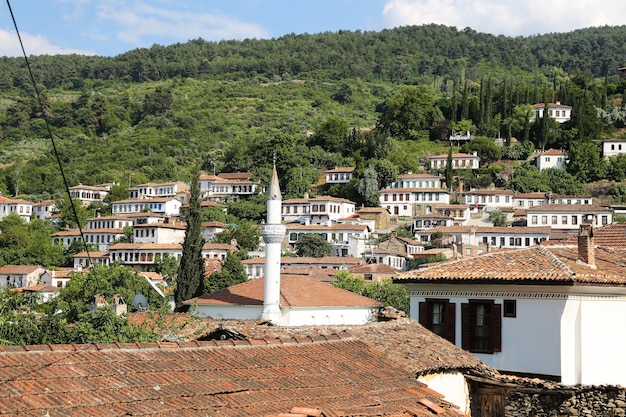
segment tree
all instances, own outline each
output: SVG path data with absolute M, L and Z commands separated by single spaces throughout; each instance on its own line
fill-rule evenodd
M 404 285 L 398 284 L 394 284 L 391 279 L 386 279 L 381 282 L 367 282 L 364 278 L 357 276 L 353 276 L 349 271 L 339 271 L 333 278 L 332 285 L 381 302 L 385 306 L 391 306 L 399 310 L 406 312 L 410 312 L 410 298 L 408 289 Z
M 315 233 L 307 233 L 300 236 L 294 245 L 296 254 L 301 257 L 309 257 L 320 258 L 326 255 L 330 255 L 332 251 L 332 245 L 320 235 Z
M 469 153 L 476 152 L 481 160 L 481 165 L 485 166 L 500 159 L 501 155 L 501 147 L 496 144 L 494 140 L 483 136 L 478 136 L 469 142 L 464 144 L 461 148 L 461 151 Z
M 369 165 L 367 169 L 364 171 L 363 176 L 356 184 L 356 190 L 364 201 L 366 207 L 375 207 L 380 206 L 378 180 L 378 175 L 373 165 Z
M 239 220 L 237 224 L 229 225 L 223 232 L 219 233 L 215 236 L 214 241 L 218 243 L 225 243 L 229 244 L 234 240 L 236 241 L 239 248 L 245 252 L 253 251 L 257 250 L 260 242 L 261 234 L 260 228 L 257 224 L 247 220 Z
M 190 190 L 189 211 L 187 219 L 187 227 L 183 244 L 181 257 L 176 280 L 175 298 L 176 308 L 177 311 L 188 311 L 188 306 L 183 305 L 183 301 L 202 295 L 204 290 L 203 285 L 204 263 L 202 256 L 202 249 L 204 242 L 201 232 L 201 221 L 199 191 L 199 171 L 196 166 L 191 184 Z
M 613 197 L 615 202 L 619 204 L 622 204 L 626 202 L 626 184 L 622 183 L 618 183 L 612 185 L 609 191 L 609 194 Z
M 247 281 L 247 275 L 240 258 L 241 254 L 236 252 L 232 252 L 223 260 L 222 270 L 214 272 L 205 278 L 205 283 L 204 285 L 207 293 L 213 293 L 237 284 Z
M 309 145 L 312 146 L 318 145 L 328 152 L 342 152 L 342 151 L 350 130 L 348 123 L 344 119 L 334 116 L 330 116 L 316 131 L 311 137 L 309 141 Z
M 499 210 L 493 210 L 489 215 L 489 219 L 493 224 L 496 227 L 503 227 L 507 225 L 507 217 L 505 213 Z
M 573 176 L 563 169 L 552 168 L 548 168 L 542 171 L 544 175 L 546 175 L 549 187 L 553 193 L 565 195 L 583 195 L 587 193 L 586 186 Z
M 524 163 L 516 167 L 510 180 L 506 187 L 512 190 L 523 193 L 538 192 L 548 192 L 550 189 L 546 175 L 540 171 L 535 166 L 528 163 Z
M 600 150 L 598 146 L 592 142 L 580 141 L 572 144 L 568 153 L 568 161 L 566 164 L 566 170 L 580 181 L 584 183 L 600 180 L 605 178 L 607 169 L 605 160 L 602 158 Z
M 400 139 L 407 140 L 428 139 L 430 129 L 434 128 L 443 118 L 441 111 L 434 104 L 434 97 L 429 93 L 425 87 L 420 86 L 418 87 L 404 87 L 394 96 L 388 99 L 385 103 L 384 109 L 378 121 L 378 129 L 388 132 L 393 136 Z
M 80 200 L 76 199 L 69 199 L 66 197 L 57 203 L 57 208 L 61 216 L 61 222 L 63 227 L 73 228 L 77 228 L 79 224 L 83 229 L 86 225 L 86 223 L 91 214 L 88 209 L 84 206 Z M 78 218 L 78 224 L 77 221 L 77 216 Z

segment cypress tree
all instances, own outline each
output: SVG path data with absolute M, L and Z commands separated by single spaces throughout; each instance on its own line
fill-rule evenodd
M 204 242 L 201 232 L 201 215 L 200 211 L 201 205 L 199 197 L 199 171 L 196 166 L 194 170 L 190 191 L 189 209 L 187 219 L 187 225 L 177 277 L 175 295 L 176 311 L 184 311 L 188 310 L 188 306 L 182 305 L 183 301 L 202 295 L 204 291 L 203 279 L 204 269 L 204 262 L 202 256 L 202 249 Z

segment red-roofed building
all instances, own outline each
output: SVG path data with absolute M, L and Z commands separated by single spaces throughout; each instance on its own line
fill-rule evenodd
M 5 265 L 0 268 L 0 288 L 15 287 L 17 288 L 22 287 L 29 287 L 35 285 L 39 280 L 41 276 L 46 270 L 40 266 L 32 265 Z
M 570 120 L 571 117 L 572 107 L 567 105 L 562 104 L 558 101 L 555 103 L 547 103 L 548 113 L 549 117 L 553 118 L 559 123 L 563 123 Z M 530 120 L 530 122 L 534 121 L 537 118 L 543 118 L 546 105 L 544 102 L 539 104 L 533 104 L 533 114 Z
M 348 183 L 352 179 L 355 168 L 353 167 L 340 167 L 324 171 L 325 176 L 325 180 L 327 184 L 344 184 Z
M 475 151 L 473 154 L 460 153 L 456 153 L 452 155 L 453 169 L 478 169 L 480 164 L 480 158 Z M 448 154 L 441 154 L 429 158 L 430 164 L 430 168 L 434 170 L 441 169 L 445 168 L 447 164 Z
M 295 326 L 329 324 L 363 324 L 373 320 L 375 314 L 383 305 L 379 302 L 307 277 L 281 274 L 280 297 L 281 325 L 288 326 Z M 203 317 L 211 317 L 219 319 L 260 319 L 262 315 L 264 296 L 264 277 L 235 285 L 216 293 L 205 295 L 183 302 L 187 305 L 193 306 L 194 314 Z
M 623 319 L 626 315 L 626 250 L 598 247 L 594 241 L 594 232 L 590 225 L 582 225 L 576 244 L 540 245 L 523 249 L 497 251 L 479 256 L 444 263 L 403 273 L 394 281 L 406 285 L 411 292 L 411 316 L 433 331 L 474 354 L 488 365 L 504 371 L 551 376 L 568 385 L 626 385 L 626 358 L 623 354 L 623 347 L 626 342 L 626 325 Z
M 564 166 L 567 159 L 566 153 L 562 150 L 553 149 L 549 149 L 538 156 L 536 160 L 537 168 L 541 170 L 549 168 L 564 169 Z

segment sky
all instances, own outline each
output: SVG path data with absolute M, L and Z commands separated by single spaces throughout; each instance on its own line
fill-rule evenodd
M 557 32 L 567 32 L 585 27 L 626 24 L 626 0 L 549 0 L 274 0 L 5 0 L 0 3 L 0 56 L 21 56 L 22 53 L 9 11 L 11 6 L 27 55 L 79 54 L 113 56 L 141 47 L 149 47 L 155 44 L 166 45 L 201 38 L 210 41 L 253 38 L 276 38 L 291 33 L 301 34 L 345 30 L 377 31 L 400 26 L 437 23 L 462 29 L 468 27 L 480 32 L 510 36 L 526 36 Z

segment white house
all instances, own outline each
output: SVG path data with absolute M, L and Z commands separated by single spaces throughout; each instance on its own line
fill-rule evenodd
M 300 237 L 305 234 L 318 234 L 325 240 L 332 245 L 333 249 L 332 255 L 337 256 L 342 256 L 361 257 L 363 254 L 365 242 L 369 237 L 369 229 L 367 225 L 361 224 L 341 224 L 319 225 L 304 225 L 297 223 L 286 225 L 286 242 L 291 245 L 295 244 Z M 354 244 L 351 244 L 351 240 L 354 240 Z
M 324 170 L 325 180 L 327 184 L 347 184 L 353 178 L 355 167 L 336 167 L 335 169 Z
M 33 286 L 38 282 L 40 277 L 46 270 L 40 266 L 32 265 L 5 265 L 0 268 L 0 288 L 14 287 L 16 288 Z
M 9 214 L 14 213 L 16 214 L 26 222 L 30 222 L 32 211 L 33 203 L 25 200 L 17 199 L 10 199 L 4 196 L 0 195 L 0 219 L 6 218 Z
M 111 257 L 109 252 L 97 251 L 88 253 L 84 251 L 78 253 L 73 256 L 73 266 L 74 270 L 78 271 L 82 271 L 94 265 L 100 265 L 109 266 L 111 263 Z
M 447 190 L 436 188 L 387 188 L 379 191 L 379 198 L 381 207 L 386 208 L 393 216 L 408 217 L 412 217 L 420 213 L 425 214 L 433 213 L 436 206 L 440 204 L 447 205 L 450 203 L 450 196 Z
M 288 270 L 292 271 L 296 269 L 316 269 L 334 271 L 346 270 L 352 267 L 363 264 L 363 260 L 359 258 L 349 257 L 327 256 L 321 258 L 305 257 L 280 257 L 281 270 Z M 264 276 L 265 257 L 249 258 L 242 261 L 244 268 L 249 279 L 256 279 Z
M 553 118 L 559 123 L 563 123 L 570 120 L 571 117 L 572 107 L 567 105 L 562 104 L 558 101 L 555 103 L 547 103 L 549 117 Z M 542 103 L 538 104 L 533 104 L 533 114 L 530 120 L 531 122 L 538 118 L 543 118 L 546 105 L 547 104 Z
M 161 197 L 171 197 L 175 198 L 178 196 L 183 195 L 189 191 L 189 185 L 184 182 L 168 182 L 166 183 L 148 183 L 142 184 L 129 188 L 129 198 L 132 199 L 152 198 Z
M 442 181 L 440 176 L 423 173 L 415 173 L 409 172 L 404 174 L 400 174 L 394 182 L 387 187 L 388 188 L 441 188 Z
M 465 203 L 474 211 L 481 210 L 493 210 L 513 207 L 513 200 L 514 194 L 512 190 L 490 189 L 475 189 L 465 193 L 464 196 Z
M 438 227 L 443 227 L 452 226 L 454 223 L 453 219 L 448 215 L 440 214 L 433 213 L 433 214 L 420 215 L 413 217 L 413 230 L 417 230 L 432 229 Z
M 199 180 L 200 184 L 200 194 L 202 199 L 216 202 L 230 198 L 236 200 L 244 199 L 263 192 L 262 186 L 257 182 L 251 180 L 251 173 L 247 172 L 241 173 L 221 173 L 217 175 L 208 175 L 204 174 L 200 176 Z
M 207 222 L 202 222 L 202 236 L 205 241 L 210 241 L 214 239 L 216 235 L 222 232 L 227 228 L 226 224 L 220 222 L 214 221 Z
M 49 285 L 56 287 L 65 287 L 71 278 L 71 274 L 78 271 L 72 268 L 58 268 L 60 269 L 52 270 L 48 269 L 42 274 L 40 278 L 40 282 L 44 284 Z
M 567 159 L 566 153 L 562 150 L 553 149 L 549 149 L 538 156 L 536 160 L 537 168 L 541 170 L 549 168 L 564 169 L 565 167 L 564 165 Z
M 169 222 L 157 223 L 136 224 L 133 228 L 133 242 L 138 243 L 155 243 L 160 244 L 183 243 L 185 236 L 186 228 L 186 224 L 178 222 L 170 221 Z
M 298 222 L 302 224 L 326 224 L 330 221 L 334 222 L 348 217 L 355 213 L 355 203 L 349 200 L 345 199 L 327 196 L 320 196 L 313 198 L 302 198 L 285 200 L 282 202 L 281 215 L 282 221 L 287 223 L 292 222 Z
M 626 307 L 626 256 L 625 252 L 594 246 L 592 226 L 582 225 L 577 245 L 540 245 L 529 248 L 494 252 L 475 257 L 445 263 L 401 274 L 395 281 L 406 285 L 411 292 L 411 317 L 418 319 L 424 326 L 474 354 L 485 363 L 500 370 L 554 377 L 566 385 L 626 385 L 626 358 L 623 354 Z
M 471 154 L 461 153 L 456 153 L 452 155 L 453 169 L 478 169 L 480 166 L 480 157 L 478 157 L 477 152 Z M 430 168 L 434 170 L 439 169 L 444 169 L 447 164 L 448 154 L 444 154 L 440 155 L 436 155 L 429 158 L 430 164 Z
M 50 200 L 45 201 L 41 201 L 37 203 L 32 204 L 32 211 L 35 217 L 42 220 L 46 220 L 50 218 L 57 210 L 55 201 Z
M 149 211 L 167 217 L 178 217 L 180 214 L 180 209 L 183 203 L 178 199 L 171 197 L 154 197 L 156 198 L 144 199 L 130 199 L 122 200 L 111 203 L 112 211 L 113 215 L 117 215 L 134 214 Z
M 69 188 L 70 196 L 73 200 L 80 200 L 83 206 L 88 206 L 92 203 L 102 203 L 108 194 L 112 184 L 105 184 L 93 186 L 79 184 Z
M 626 152 L 626 140 L 622 139 L 609 139 L 611 140 L 606 140 L 602 142 L 602 154 L 605 159 L 609 159 L 610 157 L 618 155 Z
M 281 274 L 280 289 L 280 309 L 282 326 L 296 326 L 330 324 L 342 324 L 361 325 L 374 320 L 374 314 L 378 312 L 383 305 L 379 302 L 356 294 L 303 276 L 294 276 Z M 218 319 L 247 319 L 256 320 L 260 319 L 263 311 L 264 291 L 264 277 L 235 285 L 216 293 L 204 295 L 184 302 L 184 304 L 192 306 L 194 314 L 201 317 L 210 317 Z
M 551 232 L 551 227 L 491 227 L 469 226 L 454 226 L 450 227 L 438 227 L 433 229 L 419 230 L 415 231 L 415 235 L 422 242 L 426 243 L 430 242 L 432 234 L 436 233 L 451 237 L 446 241 L 457 246 L 457 250 L 461 256 L 468 256 L 474 254 L 474 249 L 467 253 L 467 249 L 476 246 L 482 246 L 477 252 L 482 253 L 492 249 L 507 248 L 523 248 L 536 245 L 548 239 Z
M 597 227 L 611 224 L 613 210 L 609 207 L 605 207 L 594 204 L 545 204 L 527 209 L 527 227 L 539 227 L 550 226 L 553 232 L 575 233 L 583 223 L 590 223 Z
M 54 243 L 62 243 L 66 248 L 70 246 L 73 242 L 78 241 L 82 241 L 79 229 L 70 229 L 68 230 L 62 230 L 54 233 L 51 236 Z
M 434 207 L 435 214 L 438 214 L 448 216 L 453 219 L 453 224 L 460 225 L 467 225 L 471 217 L 470 209 L 468 205 L 458 204 L 442 204 Z

